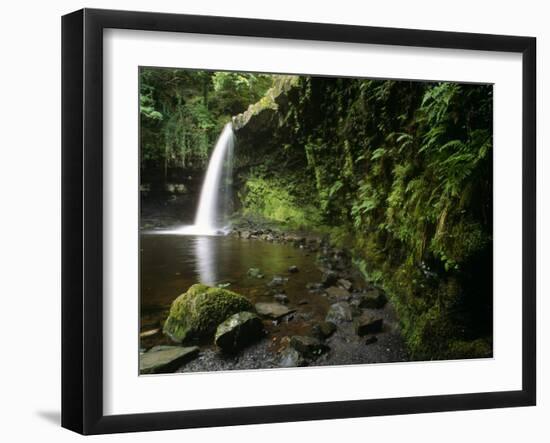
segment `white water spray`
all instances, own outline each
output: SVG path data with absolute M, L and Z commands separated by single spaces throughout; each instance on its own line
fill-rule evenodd
M 223 214 L 219 214 L 220 202 L 220 185 L 221 179 L 224 174 L 224 164 L 230 164 L 233 153 L 234 141 L 234 136 L 231 123 L 225 124 L 225 126 L 216 144 L 210 159 L 205 177 L 202 186 L 197 213 L 196 214 L 194 225 L 184 227 L 176 231 L 181 234 L 192 235 L 217 235 L 223 228 Z

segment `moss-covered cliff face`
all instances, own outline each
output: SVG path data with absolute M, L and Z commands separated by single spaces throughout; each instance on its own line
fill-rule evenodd
M 386 288 L 398 312 L 413 358 L 477 357 L 490 355 L 492 331 L 492 87 L 487 85 L 299 77 L 284 77 L 257 103 L 233 120 L 237 138 L 235 165 L 236 181 L 242 213 L 261 216 L 287 225 L 329 233 L 333 242 L 352 249 L 357 267 L 371 280 Z

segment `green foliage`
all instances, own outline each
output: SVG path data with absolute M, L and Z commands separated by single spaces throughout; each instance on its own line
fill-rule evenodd
M 142 169 L 165 169 L 173 167 L 199 169 L 205 166 L 211 150 L 224 124 L 230 121 L 231 116 L 243 111 L 252 103 L 261 98 L 273 82 L 272 76 L 260 74 L 247 74 L 224 72 L 197 71 L 161 68 L 140 68 L 140 103 L 141 155 Z
M 259 179 L 252 173 L 243 182 L 248 190 L 242 206 L 250 213 L 258 212 L 266 217 L 307 226 L 321 225 L 330 230 L 333 241 L 353 243 L 357 266 L 369 279 L 386 287 L 398 311 L 413 358 L 434 358 L 462 352 L 468 345 L 453 347 L 452 343 L 468 343 L 470 339 L 487 332 L 467 319 L 476 318 L 476 312 L 484 310 L 487 296 L 483 293 L 492 274 L 490 261 L 480 261 L 492 247 L 492 87 L 488 85 L 300 77 L 283 99 L 277 99 L 279 119 L 271 129 L 271 139 L 258 141 L 252 148 L 262 147 L 261 159 L 269 165 L 270 179 Z M 302 197 L 303 189 L 307 189 L 307 197 Z M 303 175 L 295 172 L 303 167 Z
M 271 87 L 273 80 L 271 76 L 260 74 L 249 74 L 229 72 L 215 72 L 212 77 L 213 88 L 221 110 L 228 115 L 235 115 L 245 110 L 251 104 L 257 101 Z
M 245 215 L 248 214 L 256 215 L 296 228 L 320 228 L 320 220 L 318 208 L 308 203 L 304 203 L 302 198 L 296 193 L 292 193 L 292 187 L 288 181 L 283 180 L 272 177 L 267 177 L 260 175 L 255 175 L 248 178 L 244 189 L 240 197 L 244 210 Z

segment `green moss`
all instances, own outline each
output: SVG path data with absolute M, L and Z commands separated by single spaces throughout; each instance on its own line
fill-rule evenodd
M 367 281 L 374 282 L 384 288 L 397 312 L 411 359 L 416 360 L 483 358 L 492 356 L 492 343 L 489 337 L 466 339 L 464 335 L 472 335 L 472 331 L 465 330 L 461 321 L 456 318 L 456 305 L 463 297 L 464 288 L 455 276 L 449 276 L 431 282 L 414 263 L 391 264 L 381 253 L 375 242 L 370 241 L 362 244 L 363 248 L 356 248 L 354 264 Z
M 213 335 L 217 325 L 233 314 L 243 311 L 252 310 L 252 305 L 246 298 L 234 292 L 201 284 L 195 284 L 189 288 L 187 292 L 176 298 L 172 304 L 168 317 L 164 325 L 163 332 L 176 342 L 181 342 L 189 338 Z
M 310 204 L 305 204 L 298 199 L 295 195 L 291 193 L 288 186 L 283 182 L 274 178 L 265 178 L 264 177 L 249 177 L 246 183 L 242 198 L 243 211 L 245 215 L 260 216 L 266 219 L 271 220 L 288 225 L 290 227 L 311 227 L 320 228 L 321 223 L 318 210 L 319 209 Z
M 492 347 L 492 341 L 487 338 L 480 338 L 473 341 L 455 340 L 450 343 L 448 350 L 448 354 L 450 358 L 458 359 L 479 358 L 489 358 L 493 356 Z
M 244 214 L 257 215 L 295 227 L 302 227 L 329 234 L 333 245 L 351 248 L 358 268 L 367 280 L 383 287 L 396 308 L 411 355 L 418 359 L 458 358 L 462 355 L 485 355 L 485 350 L 475 340 L 489 334 L 491 322 L 492 178 L 492 86 L 483 85 L 299 77 L 289 89 L 261 101 L 257 106 L 271 110 L 270 118 L 252 116 L 241 134 L 237 130 L 241 202 Z
M 235 128 L 239 129 L 258 117 L 260 114 L 273 111 L 277 111 L 279 108 L 278 100 L 279 102 L 291 88 L 296 85 L 298 81 L 298 77 L 294 76 L 277 76 L 273 78 L 274 84 L 256 103 L 251 104 L 245 112 L 234 117 L 233 121 Z

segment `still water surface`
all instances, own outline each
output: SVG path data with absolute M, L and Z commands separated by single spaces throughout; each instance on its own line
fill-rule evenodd
M 289 278 L 282 288 L 289 298 L 288 307 L 298 310 L 293 321 L 277 324 L 268 322 L 266 326 L 271 334 L 282 335 L 306 332 L 313 322 L 322 320 L 328 308 L 328 302 L 325 297 L 309 292 L 306 288 L 307 283 L 320 281 L 321 273 L 315 263 L 316 255 L 288 244 L 274 243 L 252 239 L 242 239 L 229 236 L 190 236 L 153 233 L 142 233 L 140 245 L 141 331 L 161 326 L 172 301 L 192 285 L 199 282 L 210 285 L 230 283 L 227 288 L 245 296 L 253 303 L 260 301 L 273 302 L 273 293 L 267 285 L 275 274 Z M 254 278 L 247 275 L 248 268 L 259 268 L 264 275 L 263 279 Z M 298 273 L 290 274 L 287 268 L 295 264 L 299 269 Z M 146 345 L 155 344 L 163 340 L 157 338 L 153 343 L 148 339 Z

